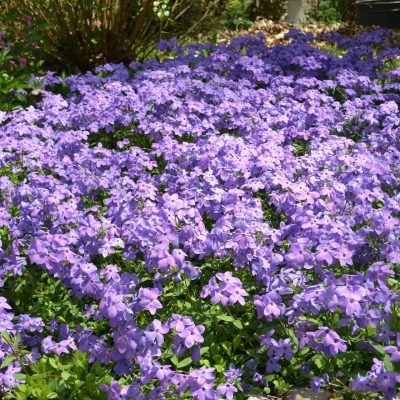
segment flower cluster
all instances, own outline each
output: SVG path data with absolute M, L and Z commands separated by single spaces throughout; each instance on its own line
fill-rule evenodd
M 169 327 L 175 329 L 176 333 L 173 339 L 172 351 L 176 354 L 181 357 L 185 354 L 186 349 L 192 349 L 192 356 L 191 356 L 194 361 L 200 361 L 200 344 L 204 342 L 204 339 L 202 335 L 205 330 L 205 326 L 201 325 L 196 326 L 193 321 L 191 317 L 183 317 L 179 315 L 173 314 L 169 322 Z
M 242 288 L 242 284 L 239 278 L 233 277 L 231 272 L 227 272 L 223 273 L 218 273 L 213 277 L 209 280 L 208 284 L 204 287 L 199 296 L 203 298 L 210 296 L 211 298 L 211 302 L 214 304 L 220 303 L 226 306 L 230 304 L 240 303 L 241 305 L 245 305 L 245 296 L 248 296 L 248 293 Z M 222 282 L 218 286 L 218 280 Z
M 0 114 L 0 296 L 0 330 L 13 339 L 18 333 L 29 354 L 0 368 L 0 390 L 9 391 L 20 383 L 20 362 L 27 366 L 44 354 L 67 356 L 77 350 L 88 353 L 90 362 L 102 364 L 112 370 L 114 382 L 100 386 L 110 399 L 178 398 L 186 393 L 196 399 L 232 398 L 269 387 L 276 392 L 282 391 L 281 379 L 311 384 L 314 389 L 339 382 L 361 393 L 382 393 L 387 399 L 394 398 L 398 381 L 399 344 L 393 343 L 400 329 L 398 284 L 400 257 L 400 84 L 399 49 L 393 46 L 390 32 L 379 30 L 351 38 L 329 33 L 317 38 L 291 31 L 285 43 L 268 48 L 261 37 L 238 37 L 229 44 L 194 44 L 182 48 L 172 42 L 168 57 L 123 65 L 105 65 L 94 72 L 62 78 L 50 73 L 42 81 L 42 99 L 33 107 Z M 7 284 L 30 274 L 35 267 L 66 289 L 85 317 L 83 324 L 31 315 L 11 296 Z M 0 338 L 0 364 L 15 352 L 11 342 Z

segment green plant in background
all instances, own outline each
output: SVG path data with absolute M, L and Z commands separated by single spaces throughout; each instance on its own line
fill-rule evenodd
M 252 4 L 250 8 L 250 15 L 253 19 L 259 16 L 267 18 L 275 21 L 281 18 L 285 12 L 287 7 L 284 1 L 278 0 L 253 0 Z
M 167 38 L 187 32 L 212 13 L 220 1 L 192 0 L 75 0 L 11 0 L 0 7 L 3 12 L 3 24 L 15 26 L 15 21 L 20 21 L 28 15 L 33 21 L 29 28 L 36 34 L 41 51 L 51 66 L 74 66 L 84 70 L 106 62 L 128 62 L 134 59 L 144 58 L 153 52 L 155 43 L 162 37 Z
M 32 38 L 26 37 L 22 40 L 17 37 L 12 37 L 5 31 L 0 31 L 0 110 L 9 111 L 21 107 L 25 107 L 33 103 L 34 98 L 28 94 L 36 88 L 38 84 L 30 81 L 31 75 L 40 71 L 43 61 L 33 58 L 32 50 L 29 54 L 29 45 L 31 45 L 30 49 L 32 49 Z
M 326 23 L 333 23 L 338 22 L 342 20 L 342 17 L 339 9 L 338 8 L 335 0 L 320 0 L 318 3 L 318 17 L 319 21 Z
M 232 29 L 236 29 L 244 27 L 248 27 L 251 25 L 251 21 L 249 12 L 249 8 L 253 5 L 253 0 L 229 0 L 228 4 L 227 17 L 227 23 L 228 27 Z
M 356 14 L 355 9 L 355 0 L 336 0 L 337 7 L 341 15 L 342 21 L 349 22 L 354 22 Z
M 355 14 L 355 0 L 317 0 L 316 8 L 311 11 L 308 15 L 308 20 L 311 22 L 317 22 L 329 24 L 340 22 L 354 22 Z
M 283 15 L 286 9 L 286 5 L 280 0 L 227 0 L 222 6 L 224 15 L 225 13 L 226 26 L 231 29 L 245 28 L 250 26 L 257 17 L 261 17 L 273 20 L 279 20 Z

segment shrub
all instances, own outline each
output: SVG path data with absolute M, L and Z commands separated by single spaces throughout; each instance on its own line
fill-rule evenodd
M 124 62 L 139 58 L 144 58 L 153 51 L 155 42 L 162 37 L 169 37 L 189 30 L 201 20 L 207 17 L 219 1 L 193 0 L 111 0 L 11 0 L 2 5 L 3 10 L 7 18 L 8 23 L 15 26 L 15 21 L 20 21 L 27 16 L 33 20 L 32 27 L 40 40 L 41 49 L 51 63 L 63 66 L 67 65 L 76 66 L 83 70 L 105 62 Z
M 356 14 L 355 5 L 356 1 L 354 0 L 336 0 L 337 7 L 340 13 L 342 21 L 346 21 L 353 22 L 355 21 Z
M 354 22 L 355 18 L 355 0 L 319 0 L 317 9 L 315 13 L 310 16 L 315 19 L 322 22 L 326 23 L 341 22 Z
M 286 7 L 283 1 L 277 0 L 226 0 L 222 2 L 223 17 L 224 15 L 226 23 L 225 21 L 227 27 L 233 29 L 237 29 L 241 27 L 247 27 L 251 25 L 252 21 L 259 17 L 263 17 L 274 20 L 279 20 L 285 12 Z
M 232 29 L 245 28 L 251 26 L 251 19 L 250 10 L 253 4 L 253 0 L 228 0 L 224 2 L 222 7 L 223 11 L 223 16 L 225 20 L 225 24 L 228 29 Z
M 35 88 L 35 84 L 31 83 L 30 79 L 33 72 L 39 72 L 42 62 L 32 57 L 32 50 L 28 47 L 33 45 L 33 41 L 28 38 L 22 41 L 5 31 L 0 31 L 0 110 L 9 111 L 22 106 L 26 106 L 32 103 L 34 98 L 28 95 Z

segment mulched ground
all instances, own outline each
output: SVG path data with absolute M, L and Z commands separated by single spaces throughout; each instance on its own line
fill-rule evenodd
M 343 23 L 337 23 L 328 25 L 324 24 L 295 24 L 284 21 L 277 22 L 263 18 L 258 18 L 251 27 L 245 29 L 231 30 L 227 30 L 218 32 L 217 40 L 221 43 L 226 43 L 237 36 L 242 36 L 248 34 L 255 35 L 262 32 L 266 37 L 266 42 L 268 45 L 272 45 L 285 43 L 284 35 L 291 29 L 298 29 L 304 32 L 311 32 L 316 35 L 322 33 L 332 31 L 336 31 L 345 36 L 352 36 L 356 35 L 362 31 L 374 29 L 378 29 L 380 27 L 363 27 L 358 25 Z M 212 32 L 205 34 L 203 33 L 198 35 L 195 40 L 199 42 L 210 41 L 212 40 Z M 392 30 L 394 34 L 394 39 L 400 47 L 400 29 L 397 30 Z

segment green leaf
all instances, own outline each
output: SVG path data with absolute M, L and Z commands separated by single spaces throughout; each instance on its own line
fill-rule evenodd
M 179 363 L 178 357 L 175 355 L 174 355 L 170 358 L 170 362 L 171 361 L 173 365 L 177 366 Z
M 223 315 L 218 315 L 217 318 L 218 319 L 223 321 L 230 322 L 234 321 L 234 317 L 230 316 L 226 314 L 221 314 Z
M 49 399 L 53 399 L 58 397 L 58 394 L 54 392 L 52 392 L 46 395 L 48 396 L 45 396 Z
M 393 365 L 390 360 L 390 357 L 387 353 L 384 357 L 383 362 L 385 367 L 388 371 L 392 371 L 394 370 Z
M 9 355 L 8 355 L 0 366 L 0 369 L 4 368 L 11 364 L 15 359 L 15 356 L 11 354 Z
M 69 372 L 65 371 L 64 371 L 60 373 L 62 374 L 61 375 L 62 379 L 67 380 L 71 377 L 71 374 Z
M 225 367 L 222 365 L 217 364 L 216 366 L 215 364 L 215 369 L 220 373 L 224 371 Z
M 234 320 L 233 325 L 240 330 L 242 330 L 244 327 L 242 323 L 239 319 L 235 319 L 237 320 Z
M 226 354 L 227 352 L 230 356 L 231 352 L 231 343 L 229 342 L 224 342 L 220 344 L 222 345 L 220 346 L 225 350 Z
M 379 352 L 381 354 L 385 354 L 384 349 L 383 351 L 383 346 L 381 345 L 373 345 L 373 346 L 377 352 Z
M 189 365 L 192 361 L 191 357 L 188 357 L 179 362 L 177 366 L 178 368 L 182 368 Z
M 50 358 L 48 360 L 50 365 L 55 369 L 58 369 L 58 366 L 55 360 L 56 359 Z
M 206 359 L 201 359 L 200 362 L 201 365 L 204 365 L 208 368 L 212 367 L 211 366 L 210 361 Z
M 215 355 L 211 358 L 215 361 L 216 364 L 224 365 L 225 364 L 225 360 L 223 356 L 219 355 Z
M 233 347 L 235 351 L 240 345 L 241 343 L 241 336 L 235 336 L 233 339 Z
M 215 46 L 217 44 L 218 40 L 218 34 L 215 30 L 214 32 L 213 30 L 211 38 L 211 43 Z
M 17 92 L 18 93 L 15 93 L 16 98 L 21 102 L 24 102 L 26 100 L 26 96 L 22 94 Z
M 219 352 L 219 347 L 217 343 L 215 342 L 213 342 L 210 347 L 210 354 L 218 354 Z
M 313 359 L 315 366 L 319 369 L 324 369 L 325 363 L 326 365 L 326 360 L 321 356 L 317 356 Z
M 18 386 L 18 391 L 23 393 L 27 391 L 27 386 L 23 384 L 22 384 Z M 18 373 L 17 375 L 19 375 Z
M 387 280 L 389 285 L 390 285 L 394 286 L 398 284 L 400 282 L 397 279 L 389 277 Z
M 0 334 L 3 339 L 8 343 L 12 342 L 11 341 L 10 334 L 9 336 L 8 332 L 4 332 L 6 331 L 0 333 Z
M 17 347 L 20 341 L 21 337 L 19 333 L 17 333 L 14 338 L 13 345 L 14 343 L 14 347 Z

